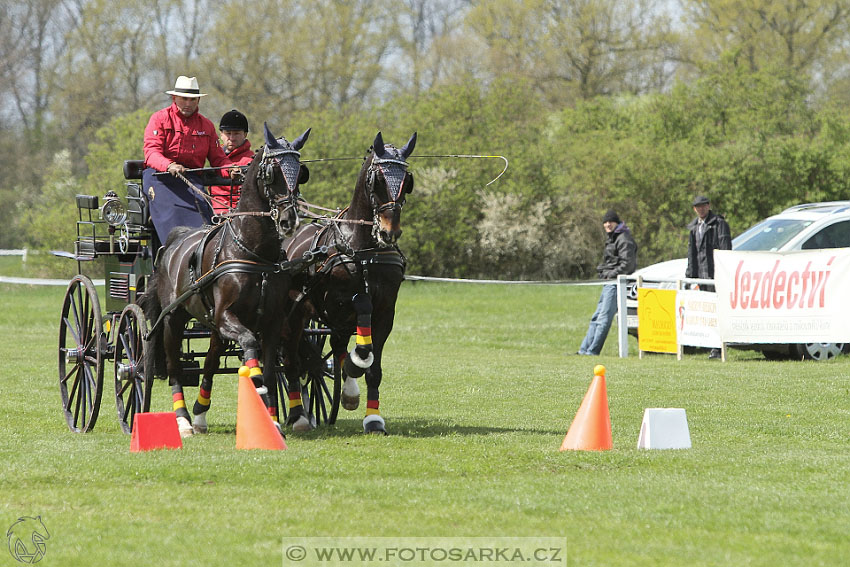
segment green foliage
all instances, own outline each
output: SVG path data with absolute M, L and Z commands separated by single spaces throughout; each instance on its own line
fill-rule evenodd
M 125 182 L 123 174 L 123 164 L 125 160 L 144 160 L 143 147 L 143 133 L 151 114 L 149 110 L 142 109 L 131 113 L 117 116 L 97 131 L 88 147 L 86 162 L 88 169 L 84 193 L 101 197 L 108 191 L 114 191 L 122 197 L 126 197 Z

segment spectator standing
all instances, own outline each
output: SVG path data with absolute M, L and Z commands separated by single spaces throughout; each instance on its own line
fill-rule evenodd
M 628 227 L 612 208 L 604 215 L 602 220 L 606 238 L 602 261 L 597 270 L 600 279 L 607 280 L 616 279 L 619 274 L 631 274 L 637 267 L 637 246 Z M 591 318 L 588 330 L 577 354 L 584 355 L 599 355 L 606 339 L 614 317 L 617 312 L 617 283 L 607 283 L 603 285 L 597 306 Z
M 714 279 L 714 249 L 731 250 L 731 233 L 730 228 L 724 217 L 711 211 L 709 198 L 701 194 L 693 200 L 692 205 L 697 217 L 688 224 L 689 235 L 688 254 L 688 263 L 686 273 L 686 278 Z M 722 357 L 719 349 L 711 349 L 708 357 L 713 359 Z M 714 285 L 703 285 L 696 288 L 705 291 L 714 291 Z

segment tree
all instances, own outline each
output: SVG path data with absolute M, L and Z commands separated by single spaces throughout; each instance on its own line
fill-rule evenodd
M 779 66 L 807 75 L 810 79 L 829 77 L 832 73 L 832 57 L 838 53 L 845 55 L 847 34 L 850 29 L 850 0 L 785 0 L 778 2 L 767 0 L 681 0 L 687 28 L 680 58 L 699 69 L 718 61 L 724 53 L 732 53 L 736 63 L 752 71 Z
M 217 19 L 202 43 L 205 55 L 200 59 L 201 67 L 207 70 L 210 83 L 227 100 L 248 114 L 279 123 L 286 123 L 297 113 L 305 110 L 344 106 L 362 108 L 377 100 L 375 89 L 391 39 L 384 31 L 390 28 L 390 6 L 376 0 L 358 0 L 354 2 L 335 0 L 306 4 L 290 0 L 259 0 L 247 11 L 243 3 L 234 1 L 224 4 Z M 231 34 L 232 29 L 246 30 L 242 35 Z M 280 16 L 286 14 L 286 26 L 281 25 Z
M 556 0 L 490 0 L 474 6 L 467 18 L 467 27 L 486 44 L 491 77 L 505 74 L 526 78 L 556 106 L 599 95 L 623 92 L 641 92 L 664 85 L 669 71 L 665 71 L 665 54 L 671 43 L 668 20 L 662 13 L 655 0 L 580 0 L 576 1 Z

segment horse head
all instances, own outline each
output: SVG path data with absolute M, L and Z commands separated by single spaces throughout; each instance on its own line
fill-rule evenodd
M 384 143 L 382 134 L 378 132 L 370 152 L 367 156 L 360 177 L 371 205 L 373 219 L 372 235 L 379 247 L 386 247 L 395 244 L 402 232 L 400 227 L 401 213 L 407 194 L 413 190 L 413 176 L 408 170 L 407 158 L 412 154 L 416 142 L 417 134 L 413 134 L 406 144 L 400 149 Z
M 264 194 L 281 238 L 291 235 L 297 227 L 299 222 L 298 210 L 299 186 L 309 180 L 309 170 L 300 161 L 300 150 L 308 139 L 311 129 L 308 129 L 291 143 L 284 138 L 276 138 L 264 122 L 264 135 L 265 143 L 259 168 L 258 177 L 262 182 Z

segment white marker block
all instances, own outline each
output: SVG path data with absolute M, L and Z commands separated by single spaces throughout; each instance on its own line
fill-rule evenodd
M 638 449 L 682 449 L 691 448 L 691 443 L 685 410 L 681 408 L 646 408 L 644 414 L 637 445 Z

